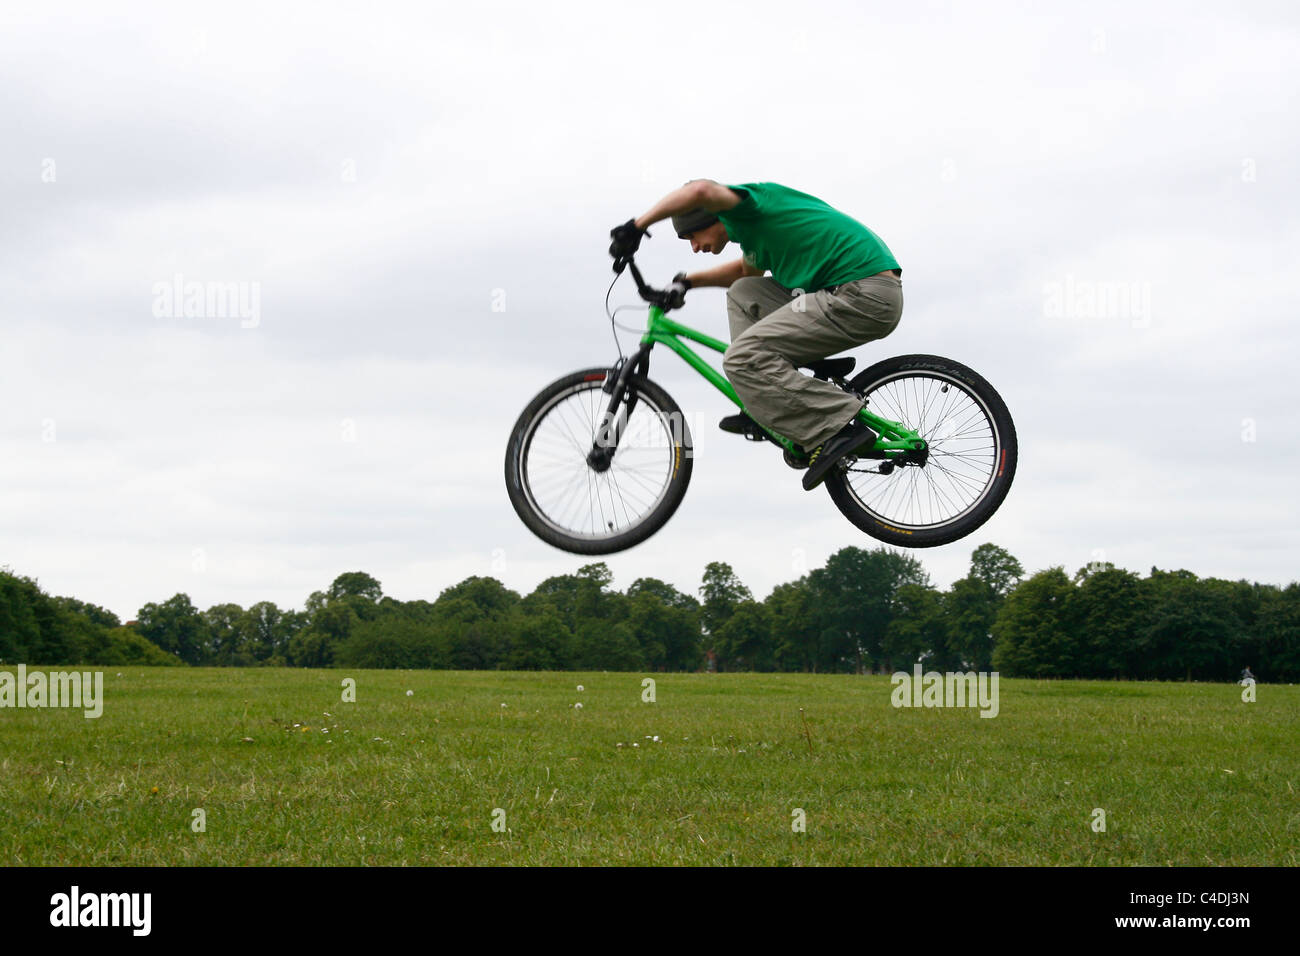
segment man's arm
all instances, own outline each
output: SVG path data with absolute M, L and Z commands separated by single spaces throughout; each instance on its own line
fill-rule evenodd
M 745 276 L 761 276 L 765 271 L 749 267 L 742 258 L 726 264 L 709 269 L 687 274 L 686 277 L 692 288 L 709 287 L 728 287 L 738 279 Z
M 690 283 L 692 288 L 711 287 L 728 287 L 745 273 L 743 260 L 737 260 L 713 268 L 687 274 L 686 278 Z
M 637 228 L 643 231 L 655 223 L 695 208 L 704 208 L 715 212 L 732 208 L 740 202 L 740 198 L 728 188 L 714 181 L 702 179 L 692 181 L 665 196 L 648 211 L 634 221 Z

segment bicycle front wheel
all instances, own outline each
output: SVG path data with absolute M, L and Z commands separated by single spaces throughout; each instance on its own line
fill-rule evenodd
M 889 461 L 847 458 L 827 476 L 825 484 L 838 509 L 861 530 L 886 543 L 915 548 L 945 545 L 970 534 L 990 518 L 1006 497 L 1017 467 L 1018 447 L 1014 424 L 1003 400 L 985 379 L 961 363 L 933 355 L 907 355 L 885 360 L 860 373 L 849 384 L 874 414 L 917 430 L 929 447 L 924 462 L 900 458 Z
M 612 397 L 602 389 L 610 369 L 592 368 L 569 374 L 545 387 L 523 411 L 512 430 L 505 460 L 505 480 L 512 505 L 525 525 L 542 540 L 571 553 L 590 555 L 623 551 L 647 539 L 666 523 L 681 503 L 690 479 L 693 460 L 691 438 L 680 408 L 664 390 L 648 379 L 634 379 L 627 387 L 631 412 L 623 423 L 616 451 L 607 468 L 598 471 L 588 460 Z

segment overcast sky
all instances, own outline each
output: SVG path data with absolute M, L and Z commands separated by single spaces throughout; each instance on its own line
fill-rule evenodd
M 955 545 L 917 552 L 939 587 L 963 575 L 974 547 L 993 540 L 1034 570 L 1104 560 L 1145 573 L 1152 565 L 1280 584 L 1297 578 L 1296 264 L 1300 259 L 1300 19 L 1292 3 L 684 4 L 212 4 L 201 14 L 172 3 L 70 6 L 45 2 L 0 4 L 0 565 L 132 619 L 142 604 L 186 591 L 198 606 L 270 600 L 294 608 L 344 570 L 366 570 L 398 599 L 429 598 L 470 575 L 493 575 L 521 592 L 586 562 L 535 540 L 511 510 L 501 477 L 506 438 L 524 404 L 555 377 L 617 357 L 602 301 L 610 279 L 607 232 L 689 178 L 778 182 L 820 197 L 876 230 L 904 266 L 905 312 L 893 336 L 853 351 L 863 364 L 900 352 L 942 353 L 979 369 L 1005 397 L 1019 430 L 1021 464 L 1007 503 L 985 527 Z M 805 493 L 776 451 L 715 429 L 732 406 L 666 350 L 651 371 L 697 424 L 694 480 L 676 517 L 648 543 L 606 559 L 619 589 L 648 574 L 695 593 L 707 561 L 728 561 L 759 598 L 848 545 L 876 547 L 819 492 Z M 165 293 L 180 282 L 239 283 L 246 297 L 237 316 L 188 316 Z M 638 257 L 652 282 L 706 264 L 662 227 Z M 681 320 L 725 339 L 724 292 L 693 291 Z M 637 301 L 625 280 L 613 300 Z

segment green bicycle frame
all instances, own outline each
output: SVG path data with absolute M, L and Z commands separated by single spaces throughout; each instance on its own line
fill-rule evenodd
M 727 379 L 681 340 L 686 338 L 719 352 L 725 352 L 728 344 L 668 318 L 660 307 L 651 305 L 647 328 L 640 341 L 644 348 L 660 343 L 672 350 L 743 411 L 744 405 Z M 906 452 L 916 452 L 925 449 L 925 443 L 917 431 L 907 428 L 903 423 L 882 418 L 863 407 L 858 413 L 858 419 L 873 429 L 879 437 L 873 447 L 884 458 L 889 459 Z M 777 443 L 792 454 L 799 454 L 796 443 L 760 424 L 761 428 Z

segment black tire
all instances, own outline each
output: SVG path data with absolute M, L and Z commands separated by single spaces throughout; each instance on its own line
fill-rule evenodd
M 931 447 L 925 465 L 897 465 L 889 475 L 872 471 L 882 465 L 879 460 L 846 458 L 827 475 L 825 484 L 838 509 L 861 530 L 885 543 L 912 548 L 934 547 L 954 542 L 982 526 L 1004 501 L 1014 477 L 1019 453 L 1014 425 L 1004 401 L 982 376 L 960 363 L 934 355 L 907 355 L 884 360 L 866 369 L 848 383 L 874 413 L 917 429 Z
M 677 510 L 689 483 L 693 462 L 691 435 L 679 406 L 662 388 L 645 378 L 634 378 L 627 388 L 637 396 L 634 410 L 608 471 L 598 472 L 585 460 L 611 396 L 602 390 L 609 368 L 591 368 L 569 374 L 548 385 L 526 407 L 512 429 L 505 459 L 505 479 L 510 501 L 523 523 L 539 538 L 556 547 L 575 554 L 606 554 L 628 549 L 655 534 Z M 643 421 L 652 435 L 648 448 L 638 449 L 635 436 Z M 551 459 L 556 462 L 556 480 L 567 483 L 562 488 L 548 484 L 552 477 L 544 473 Z M 641 451 L 653 453 L 656 460 L 651 466 L 641 466 Z M 580 520 L 584 488 L 590 520 Z M 579 517 L 570 519 L 567 511 L 576 506 Z M 573 495 L 564 496 L 571 482 Z

